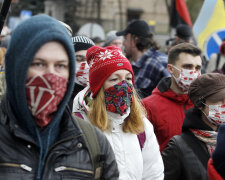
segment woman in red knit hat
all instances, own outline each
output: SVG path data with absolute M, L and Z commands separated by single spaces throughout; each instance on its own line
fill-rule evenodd
M 90 67 L 89 72 L 89 81 L 90 87 L 87 87 L 76 96 L 74 101 L 73 110 L 74 114 L 84 119 L 89 121 L 103 131 L 110 143 L 114 151 L 120 173 L 120 179 L 132 180 L 151 179 L 164 179 L 164 168 L 157 141 L 152 126 L 145 116 L 145 112 L 137 96 L 133 86 L 134 82 L 134 74 L 130 63 L 122 53 L 120 49 L 112 46 L 104 48 L 96 46 L 92 46 L 87 53 L 87 61 Z

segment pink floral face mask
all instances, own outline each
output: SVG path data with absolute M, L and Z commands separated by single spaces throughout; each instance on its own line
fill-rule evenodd
M 67 88 L 67 81 L 66 79 L 53 74 L 45 74 L 42 76 L 37 76 L 27 79 L 26 88 L 26 92 L 28 105 L 31 112 L 34 117 L 37 124 L 39 126 L 42 128 L 49 124 L 52 118 L 52 113 L 56 111 L 58 105 L 61 101 L 64 96 L 65 93 Z
M 191 82 L 201 75 L 199 71 L 193 70 L 183 69 L 179 70 L 177 67 L 173 66 L 173 67 L 179 71 L 180 71 L 180 74 L 178 78 L 177 78 L 173 75 L 172 75 L 174 78 L 178 86 L 183 92 L 187 92 L 190 86 Z
M 106 109 L 111 112 L 120 114 L 121 116 L 125 114 L 130 106 L 133 100 L 133 86 L 125 80 L 113 86 L 106 89 L 105 90 L 104 92 L 105 96 Z

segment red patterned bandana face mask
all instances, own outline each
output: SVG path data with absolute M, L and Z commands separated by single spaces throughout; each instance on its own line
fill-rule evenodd
M 75 81 L 76 83 L 81 85 L 85 87 L 88 86 L 89 78 L 89 67 L 87 63 L 88 62 L 84 62 L 80 63 L 76 63 L 76 76 Z
M 37 124 L 39 126 L 42 128 L 48 125 L 50 122 L 52 118 L 52 112 L 53 114 L 56 110 L 57 112 L 57 107 L 60 102 L 64 96 L 65 93 L 67 88 L 67 81 L 66 79 L 53 74 L 45 74 L 42 76 L 37 76 L 27 79 L 26 88 L 26 92 L 28 105 L 31 112 L 34 117 Z
M 121 116 L 125 114 L 130 106 L 133 100 L 133 86 L 125 80 L 113 86 L 108 88 L 104 91 L 105 97 L 106 109 L 111 112 L 120 114 Z
M 180 71 L 180 73 L 179 77 L 177 78 L 173 75 L 172 75 L 174 78 L 178 86 L 183 92 L 187 92 L 189 88 L 191 83 L 197 78 L 201 75 L 199 71 L 193 70 L 183 69 L 179 70 L 177 67 L 173 66 L 173 67 L 179 71 Z

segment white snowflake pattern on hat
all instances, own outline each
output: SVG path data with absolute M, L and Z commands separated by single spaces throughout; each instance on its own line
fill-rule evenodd
M 122 51 L 119 51 L 120 56 L 124 57 L 125 58 L 126 58 Z
M 103 60 L 104 61 L 106 59 L 111 59 L 111 56 L 114 56 L 111 54 L 112 53 L 107 50 L 104 52 L 100 52 L 99 56 L 97 57 L 101 58 L 98 60 Z
M 89 65 L 90 69 L 94 63 L 94 59 L 93 57 L 90 61 Z

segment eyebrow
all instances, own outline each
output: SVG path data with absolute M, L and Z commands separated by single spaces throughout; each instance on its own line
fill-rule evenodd
M 192 64 L 187 64 L 189 63 L 181 65 L 184 66 L 196 66 Z M 203 67 L 200 65 L 196 65 L 197 68 L 198 67 Z
M 124 75 L 128 76 L 126 75 L 132 75 L 130 72 Z M 113 75 L 119 75 L 120 77 L 120 73 L 116 73 L 116 74 Z
M 44 62 L 45 62 L 45 59 L 37 57 L 37 59 L 35 56 L 33 60 L 38 60 Z M 68 62 L 69 64 L 69 59 L 68 61 L 66 60 L 55 60 L 58 62 L 66 62 L 67 63 Z
M 195 67 L 202 67 L 202 65 L 198 65 Z

